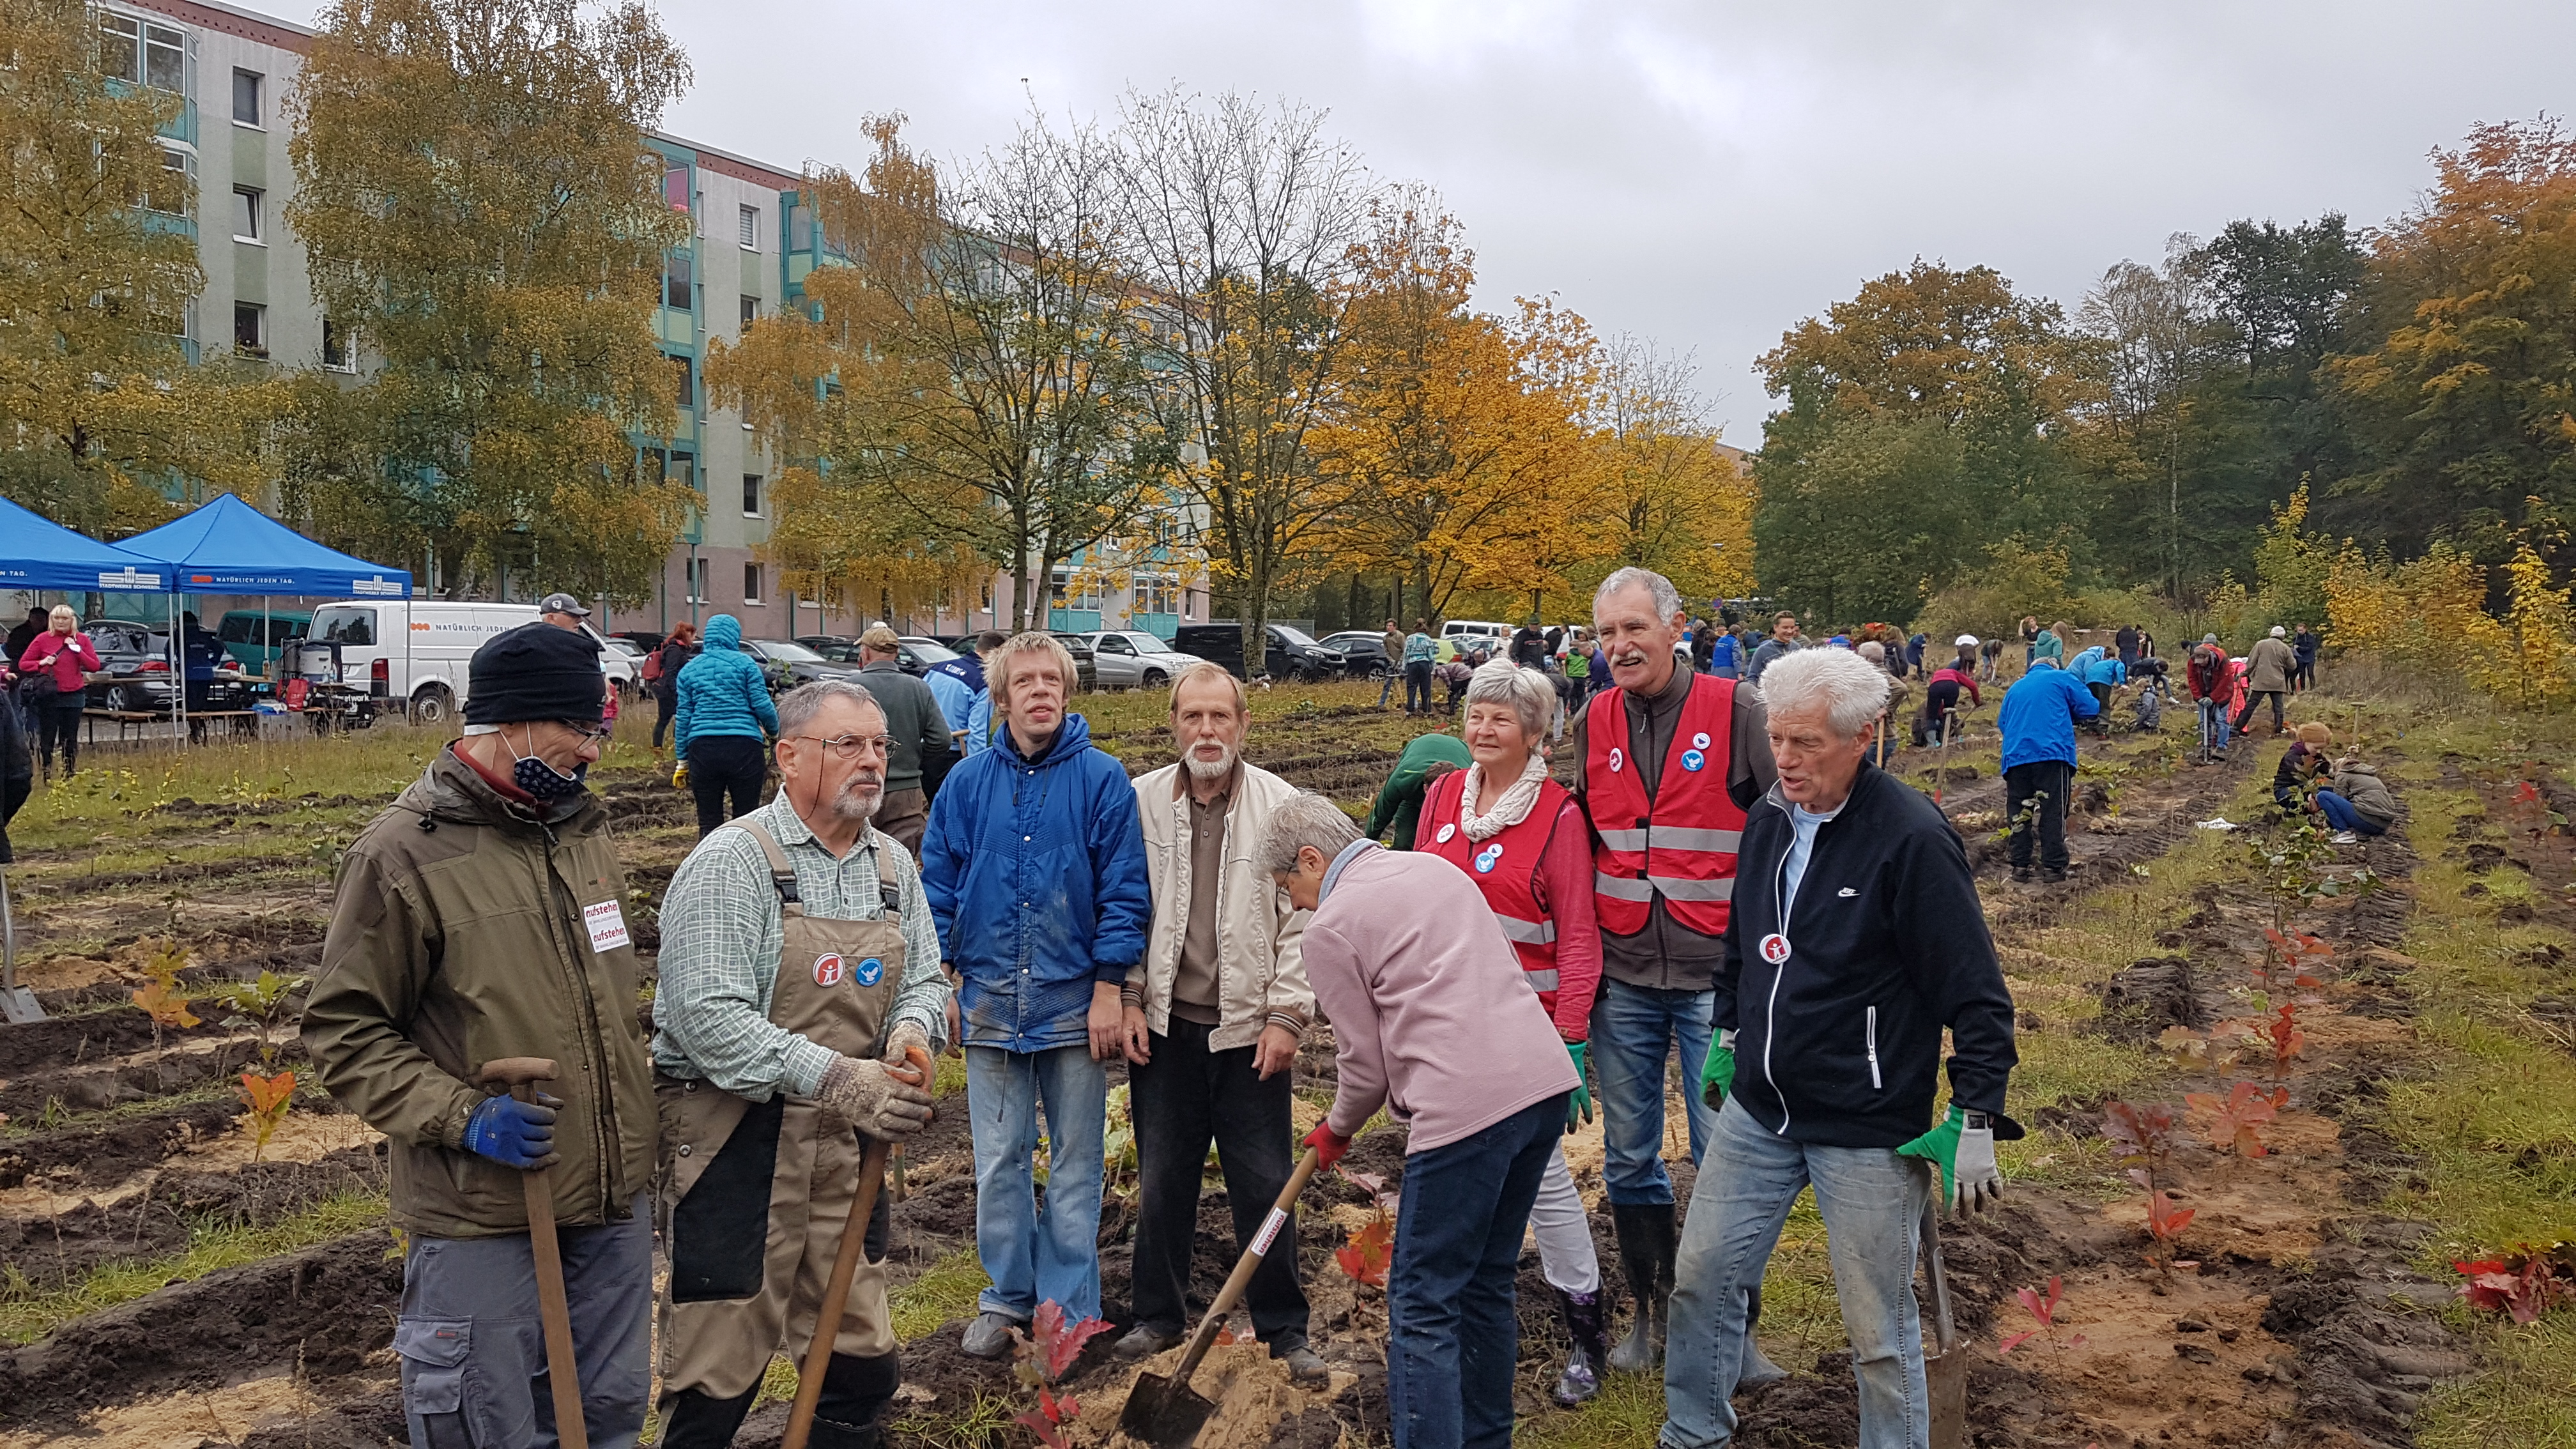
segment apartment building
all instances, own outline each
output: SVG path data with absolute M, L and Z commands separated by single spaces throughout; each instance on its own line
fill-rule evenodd
M 647 467 L 691 486 L 701 497 L 647 604 L 598 611 L 602 632 L 659 631 L 721 611 L 737 614 L 751 638 L 857 632 L 862 618 L 791 595 L 761 553 L 774 518 L 775 454 L 735 411 L 709 406 L 702 367 L 711 340 L 735 341 L 752 321 L 802 299 L 804 277 L 830 260 L 818 245 L 797 173 L 659 132 L 644 142 L 664 162 L 663 197 L 694 220 L 689 244 L 667 256 L 655 327 L 679 377 L 680 422 L 671 438 L 638 444 Z M 319 310 L 308 283 L 304 248 L 282 219 L 294 182 L 280 105 L 310 49 L 313 31 L 292 22 L 202 0 L 100 0 L 101 47 L 111 76 L 181 95 L 182 117 L 163 133 L 170 164 L 197 180 L 197 214 L 160 220 L 195 237 L 206 287 L 186 317 L 191 360 L 226 350 L 281 366 L 364 371 L 364 347 Z M 1158 541 L 1128 557 L 1079 556 L 1057 572 L 1049 619 L 1054 628 L 1147 627 L 1168 637 L 1179 623 L 1207 618 L 1207 598 L 1184 552 Z M 1012 616 L 1011 581 L 1000 574 L 967 597 L 899 624 L 948 634 L 987 627 Z M 513 601 L 547 592 L 546 579 L 511 576 L 506 587 Z M 425 591 L 438 588 L 435 560 L 411 561 Z

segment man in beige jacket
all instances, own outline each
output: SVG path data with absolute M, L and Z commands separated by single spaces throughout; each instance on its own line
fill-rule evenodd
M 1178 1343 L 1186 1324 L 1185 1293 L 1194 1247 L 1201 1169 L 1212 1139 L 1220 1156 L 1240 1247 L 1258 1231 L 1291 1172 L 1290 1080 L 1298 1043 L 1314 1011 L 1298 944 L 1306 921 L 1254 857 L 1270 812 L 1297 792 L 1287 783 L 1239 758 L 1248 720 L 1243 685 L 1218 664 L 1200 663 L 1182 670 L 1172 688 L 1172 726 L 1181 761 L 1135 779 L 1152 889 L 1153 920 L 1144 961 L 1132 968 L 1122 989 L 1123 1027 L 1142 1192 L 1133 1271 L 1133 1329 L 1116 1346 L 1121 1357 L 1140 1358 Z M 1266 1254 L 1246 1291 L 1256 1336 L 1301 1379 L 1321 1379 L 1327 1366 L 1307 1345 L 1308 1314 L 1291 1251 Z

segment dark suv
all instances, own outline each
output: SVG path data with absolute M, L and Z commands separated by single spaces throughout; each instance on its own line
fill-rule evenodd
M 1345 656 L 1289 626 L 1267 625 L 1267 651 L 1261 669 L 1247 672 L 1243 658 L 1240 625 L 1229 623 L 1180 627 L 1173 642 L 1176 650 L 1224 665 L 1233 673 L 1248 678 L 1264 674 L 1274 678 L 1320 681 L 1341 676 L 1346 666 Z

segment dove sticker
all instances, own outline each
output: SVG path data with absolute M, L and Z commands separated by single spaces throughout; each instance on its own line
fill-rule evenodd
M 884 964 L 881 958 L 871 956 L 859 962 L 853 973 L 854 978 L 860 986 L 871 987 L 879 983 L 884 973 Z
M 1706 763 L 1706 756 L 1700 749 L 1694 749 L 1685 752 L 1680 759 L 1685 771 L 1696 772 L 1702 770 Z

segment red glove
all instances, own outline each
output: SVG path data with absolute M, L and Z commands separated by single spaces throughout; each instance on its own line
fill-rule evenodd
M 1303 1145 L 1314 1148 L 1318 1154 L 1318 1171 L 1331 1169 L 1348 1150 L 1352 1139 L 1334 1133 L 1327 1122 L 1321 1123 L 1303 1139 Z

